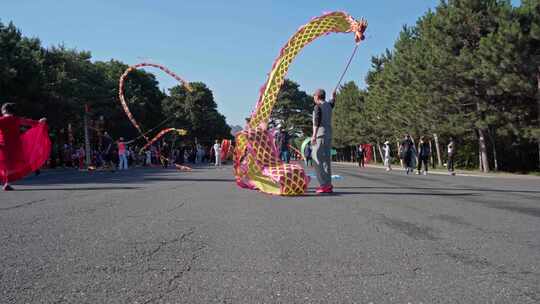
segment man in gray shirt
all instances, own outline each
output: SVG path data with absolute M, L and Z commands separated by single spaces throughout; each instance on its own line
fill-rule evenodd
M 336 93 L 334 91 L 332 100 L 328 102 L 325 101 L 326 97 L 325 91 L 322 89 L 317 89 L 313 96 L 315 105 L 313 113 L 313 134 L 311 142 L 312 142 L 312 156 L 315 167 L 316 176 L 321 186 L 315 191 L 318 193 L 333 193 L 333 188 L 331 180 L 331 170 L 332 126 L 332 110 L 334 106 L 335 96 Z

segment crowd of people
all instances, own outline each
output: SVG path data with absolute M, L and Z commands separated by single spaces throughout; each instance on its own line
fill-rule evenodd
M 161 166 L 165 168 L 172 166 L 182 166 L 186 164 L 201 164 L 212 163 L 216 166 L 221 166 L 222 154 L 222 148 L 218 139 L 212 145 L 177 143 L 160 140 L 143 151 L 138 146 L 134 145 L 135 140 L 126 140 L 122 137 L 115 141 L 108 132 L 104 132 L 100 140 L 100 144 L 89 150 L 84 145 L 64 144 L 53 156 L 55 165 L 64 167 L 81 169 L 86 168 L 94 170 L 126 170 L 133 166 Z M 303 150 L 306 166 L 313 165 L 320 185 L 317 189 L 317 193 L 333 193 L 333 188 L 331 181 L 331 138 L 332 134 L 331 121 L 332 111 L 335 100 L 335 92 L 331 101 L 325 101 L 325 91 L 320 89 L 314 93 L 313 136 Z M 45 123 L 45 118 L 38 122 L 17 117 L 13 115 L 13 104 L 7 104 L 2 107 L 2 130 L 0 138 L 0 164 L 3 182 L 5 190 L 11 190 L 9 183 L 9 171 L 13 171 L 12 164 L 19 148 L 8 141 L 18 142 L 17 137 L 21 136 L 21 125 L 28 125 L 32 128 L 40 123 Z M 398 157 L 407 174 L 414 173 L 428 175 L 431 146 L 425 137 L 421 137 L 417 146 L 407 133 L 399 145 L 397 153 L 392 153 L 391 144 L 387 141 L 383 144 L 384 158 L 384 164 L 387 171 L 392 170 L 391 164 L 394 154 Z M 281 130 L 278 134 L 276 141 L 282 162 L 288 163 L 293 159 L 300 159 L 297 149 L 293 149 L 297 153 L 291 153 L 291 135 L 285 130 Z M 448 158 L 447 166 L 450 174 L 454 175 L 454 166 L 455 144 L 451 138 L 447 146 Z M 360 144 L 357 148 L 357 157 L 360 168 L 365 166 L 366 147 Z M 87 167 L 87 155 L 90 163 Z
M 101 139 L 101 145 L 90 148 L 90 169 L 115 171 L 116 170 L 126 170 L 132 167 L 156 167 L 160 166 L 165 168 L 176 165 L 193 164 L 197 165 L 202 164 L 208 164 L 221 165 L 221 146 L 217 139 L 215 144 L 211 146 L 207 146 L 202 144 L 192 144 L 182 143 L 176 146 L 172 143 L 164 140 L 160 141 L 141 151 L 139 146 L 133 144 L 134 140 L 126 141 L 122 136 L 116 141 L 105 131 Z M 86 168 L 86 150 L 84 145 L 78 145 L 64 144 L 61 148 L 55 155 L 55 165 L 66 168 L 82 169 Z
M 172 166 L 185 168 L 184 164 L 213 164 L 221 167 L 222 154 L 220 141 L 216 139 L 213 145 L 194 144 L 185 142 L 179 144 L 162 140 L 156 142 L 143 151 L 135 144 L 135 140 L 126 140 L 121 136 L 115 141 L 106 130 L 99 138 L 99 144 L 82 144 L 68 143 L 55 145 L 51 143 L 45 117 L 38 121 L 15 116 L 15 103 L 4 103 L 1 108 L 0 125 L 0 181 L 5 191 L 14 190 L 10 183 L 21 178 L 32 172 L 39 174 L 41 166 L 96 170 L 127 170 L 131 167 L 136 166 L 154 167 L 159 166 L 166 168 Z M 70 142 L 76 142 L 74 138 Z
M 410 135 L 406 134 L 401 142 L 400 142 L 397 153 L 393 153 L 392 147 L 389 141 L 385 141 L 382 147 L 383 161 L 386 171 L 392 171 L 392 163 L 394 159 L 393 155 L 395 154 L 401 165 L 404 168 L 407 175 L 412 174 L 416 171 L 416 175 L 427 175 L 429 170 L 429 165 L 432 153 L 432 148 L 426 137 L 422 136 L 416 146 Z M 450 175 L 455 175 L 454 163 L 455 149 L 455 144 L 453 138 L 450 138 L 447 147 L 447 157 L 448 161 L 446 165 Z M 360 167 L 365 167 L 365 147 L 362 145 L 358 145 L 356 152 L 356 157 Z

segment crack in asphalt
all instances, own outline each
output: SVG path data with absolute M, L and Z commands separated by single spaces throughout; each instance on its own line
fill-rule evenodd
M 138 218 L 152 216 L 160 215 L 165 212 L 158 212 L 154 213 L 147 213 L 139 214 L 127 215 L 124 217 L 129 218 Z M 169 213 L 174 211 L 182 207 L 187 203 L 183 202 L 178 202 L 177 205 L 171 208 L 165 210 L 166 213 Z
M 41 199 L 39 200 L 35 200 L 19 204 L 14 206 L 8 207 L 0 208 L 0 211 L 4 211 L 16 209 L 25 207 L 30 206 L 37 203 L 42 202 L 47 200 L 45 199 Z
M 180 202 L 177 204 L 178 205 L 174 207 L 166 210 L 167 212 L 171 212 L 176 210 L 184 206 L 185 204 L 185 202 Z
M 200 252 L 207 248 L 207 244 L 202 243 L 195 249 L 186 265 L 179 271 L 175 273 L 167 279 L 166 283 L 166 287 L 163 292 L 161 292 L 157 295 L 153 296 L 149 299 L 142 303 L 146 304 L 152 303 L 161 300 L 166 296 L 172 293 L 180 287 L 176 282 L 180 279 L 184 277 L 185 274 L 192 271 L 192 264 L 201 257 Z M 190 231 L 182 235 L 179 239 L 184 239 L 188 236 L 194 233 L 194 227 Z M 154 293 L 151 290 L 150 294 Z
M 147 260 L 149 260 L 163 248 L 166 246 L 179 242 L 183 242 L 186 238 L 192 235 L 195 231 L 194 227 L 193 227 L 187 232 L 182 234 L 178 237 L 174 238 L 175 239 L 161 241 L 158 246 L 146 254 Z
M 475 254 L 455 251 L 446 250 L 441 254 L 451 258 L 457 262 L 461 264 L 470 266 L 481 269 L 484 268 L 492 268 L 496 266 L 485 257 L 481 257 Z M 439 253 L 434 255 L 440 255 Z

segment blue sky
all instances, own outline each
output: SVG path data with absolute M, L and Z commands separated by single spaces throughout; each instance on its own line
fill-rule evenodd
M 212 89 L 220 111 L 226 116 L 228 124 L 243 124 L 243 119 L 249 115 L 257 100 L 259 89 L 264 83 L 273 62 L 282 46 L 297 29 L 314 17 L 326 12 L 342 10 L 358 18 L 364 16 L 369 22 L 366 41 L 362 44 L 344 81 L 353 80 L 363 87 L 365 76 L 370 66 L 370 58 L 392 47 L 403 24 L 412 24 L 429 9 L 435 7 L 439 0 L 380 0 L 376 1 L 344 0 L 321 1 L 317 0 L 286 1 L 280 0 L 269 1 L 183 0 L 85 0 L 3 0 L 0 9 L 0 19 L 4 24 L 12 20 L 26 36 L 39 37 L 46 47 L 63 43 L 66 47 L 91 51 L 94 59 L 107 61 L 112 58 L 131 64 L 146 60 L 162 64 L 190 81 L 203 81 Z M 310 93 L 319 87 L 332 91 L 354 46 L 353 35 L 334 34 L 319 39 L 303 50 L 291 67 L 288 77 L 299 83 L 302 89 Z M 175 85 L 174 80 L 155 71 L 161 86 L 166 89 Z

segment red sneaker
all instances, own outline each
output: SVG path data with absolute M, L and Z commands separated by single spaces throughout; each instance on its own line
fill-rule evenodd
M 322 194 L 323 193 L 333 193 L 333 187 L 332 185 L 328 185 L 326 186 L 322 186 L 316 189 L 316 193 Z

